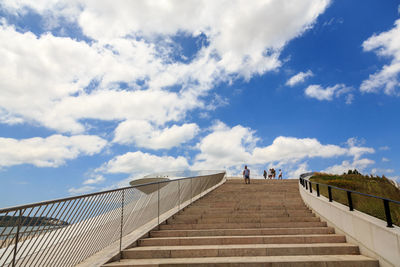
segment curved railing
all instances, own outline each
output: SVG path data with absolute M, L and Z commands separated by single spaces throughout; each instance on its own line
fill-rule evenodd
M 322 194 L 328 198 L 330 202 L 336 201 L 347 206 L 351 212 L 355 209 L 386 221 L 388 227 L 393 227 L 393 224 L 400 225 L 400 202 L 393 200 L 377 196 L 367 194 L 334 186 L 311 181 L 305 177 L 311 177 L 313 173 L 309 173 L 299 176 L 300 184 L 311 193 L 315 191 L 318 198 Z
M 189 177 L 134 186 L 54 200 L 8 208 L 0 209 L 0 266 L 73 266 L 107 247 L 119 245 L 119 254 L 125 246 L 126 238 L 134 232 L 145 225 L 150 229 L 189 204 L 195 199 L 203 195 L 220 183 L 224 181 L 226 171 L 221 171 L 194 177 Z

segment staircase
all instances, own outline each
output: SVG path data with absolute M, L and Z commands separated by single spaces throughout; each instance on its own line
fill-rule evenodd
M 105 267 L 120 266 L 207 266 L 330 266 L 374 267 L 379 266 L 378 261 L 359 254 L 358 246 L 347 243 L 345 236 L 337 234 L 307 208 L 300 197 L 297 180 L 254 180 L 248 185 L 241 179 L 230 179 L 226 183 L 192 204 L 160 226 L 160 229 L 149 233 L 149 237 L 138 241 L 138 246 L 123 251 L 123 260 L 106 264 Z

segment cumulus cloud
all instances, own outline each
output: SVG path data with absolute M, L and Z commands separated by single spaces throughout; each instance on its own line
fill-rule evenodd
M 115 49 L 119 49 L 117 54 L 98 43 L 88 44 L 67 38 L 56 37 L 48 33 L 39 37 L 31 33 L 18 33 L 13 27 L 2 25 L 0 29 L 0 39 L 9 40 L 0 44 L 0 54 L 4 63 L 0 67 L 0 87 L 2 91 L 0 98 L 0 111 L 8 114 L 9 119 L 1 121 L 8 123 L 21 122 L 22 118 L 28 121 L 35 121 L 46 127 L 63 132 L 81 133 L 86 129 L 78 120 L 85 119 L 116 120 L 133 119 L 143 119 L 158 124 L 181 119 L 185 115 L 185 111 L 200 106 L 194 94 L 170 92 L 154 87 L 150 90 L 120 90 L 117 83 L 122 81 L 131 83 L 131 87 L 135 88 L 135 82 L 139 79 L 143 79 L 153 72 L 157 73 L 162 64 L 162 59 L 153 56 L 156 52 L 153 46 L 142 41 L 132 40 L 124 40 L 116 41 Z M 86 89 L 96 79 L 100 83 L 95 90 Z
M 299 175 L 312 171 L 309 168 L 308 164 L 304 162 L 296 166 L 296 168 L 288 172 L 287 177 L 287 178 L 292 179 L 297 179 L 301 176 Z
M 106 179 L 101 175 L 97 174 L 98 175 L 92 175 L 93 177 L 88 179 L 83 182 L 84 185 L 88 185 L 97 184 L 103 183 Z
M 378 175 L 382 175 L 387 174 L 394 173 L 394 170 L 392 169 L 386 169 L 378 168 L 374 168 L 372 169 L 371 170 L 371 174 Z
M 363 159 L 353 160 L 352 162 L 347 160 L 344 161 L 340 164 L 334 165 L 329 167 L 322 171 L 323 172 L 334 174 L 341 174 L 351 169 L 351 170 L 356 169 L 361 172 L 363 171 L 369 166 L 375 163 L 375 161 L 370 159 L 364 158 Z
M 32 10 L 52 19 L 62 18 L 77 24 L 92 41 L 87 43 L 66 37 L 57 37 L 49 33 L 37 36 L 30 32 L 22 33 L 3 23 L 0 27 L 0 39 L 8 41 L 0 43 L 0 55 L 3 63 L 0 67 L 0 110 L 10 115 L 3 123 L 14 123 L 24 121 L 34 122 L 46 127 L 62 132 L 83 133 L 88 127 L 81 123 L 82 119 L 115 120 L 145 120 L 158 127 L 168 122 L 181 120 L 189 109 L 209 107 L 199 99 L 220 82 L 228 82 L 238 77 L 248 78 L 278 68 L 281 64 L 279 58 L 280 52 L 287 42 L 300 35 L 311 26 L 328 5 L 330 0 L 307 0 L 300 3 L 293 0 L 277 1 L 253 1 L 249 3 L 241 1 L 196 1 L 196 4 L 172 0 L 157 3 L 132 1 L 51 1 L 7 1 L 1 3 L 2 9 L 19 14 Z M 189 62 L 176 61 L 173 37 L 180 34 L 195 39 L 205 35 L 207 41 L 195 54 Z M 167 89 L 174 86 L 181 88 L 177 91 L 171 91 Z M 127 88 L 121 86 L 123 82 Z
M 308 77 L 312 77 L 314 75 L 311 70 L 306 71 L 308 72 L 300 72 L 297 74 L 291 77 L 286 83 L 286 85 L 291 86 L 291 87 L 297 84 L 304 82 Z
M 286 162 L 291 161 L 297 161 L 301 159 L 319 157 L 326 158 L 338 156 L 347 154 L 348 150 L 339 146 L 335 145 L 324 145 L 320 143 L 317 139 L 311 138 L 302 138 L 286 137 L 280 136 L 274 139 L 272 144 L 266 147 L 262 148 L 256 148 L 254 151 L 254 157 L 255 161 L 269 162 L 274 161 L 282 161 Z
M 284 165 L 293 171 L 299 167 L 298 162 L 302 160 L 314 158 L 330 158 L 342 156 L 353 157 L 355 161 L 362 163 L 361 156 L 370 153 L 375 153 L 374 149 L 360 146 L 353 139 L 348 142 L 348 147 L 342 147 L 337 145 L 327 144 L 321 144 L 316 138 L 300 138 L 279 136 L 275 138 L 271 144 L 267 146 L 257 146 L 259 139 L 251 129 L 238 125 L 231 128 L 221 122 L 217 122 L 211 129 L 211 133 L 206 136 L 196 145 L 200 152 L 195 158 L 193 165 L 194 168 L 203 169 L 217 169 L 224 168 L 234 173 L 238 173 L 239 169 L 245 164 L 253 165 L 255 167 L 267 164 L 274 164 L 275 167 Z
M 117 156 L 112 159 L 96 170 L 99 172 L 110 173 L 126 173 L 130 174 L 145 173 L 153 173 L 159 171 L 171 171 L 188 169 L 189 165 L 187 161 L 184 157 L 180 156 L 175 158 L 171 156 L 159 156 L 147 153 L 144 153 L 140 151 L 134 152 L 129 152 L 125 154 Z
M 119 124 L 115 131 L 115 135 L 114 142 L 122 144 L 129 144 L 134 143 L 136 146 L 153 149 L 168 149 L 190 140 L 198 133 L 199 129 L 196 123 L 184 124 L 180 126 L 176 125 L 162 129 L 158 129 L 146 121 L 142 120 L 129 120 Z
M 71 187 L 73 188 L 68 189 L 68 192 L 72 195 L 76 195 L 88 193 L 92 192 L 97 188 L 93 186 L 83 186 L 78 188 Z
M 40 167 L 56 167 L 65 164 L 66 160 L 74 159 L 81 155 L 92 155 L 100 152 L 104 148 L 107 143 L 107 141 L 97 136 L 85 135 L 78 135 L 69 137 L 60 135 L 53 135 L 46 138 L 39 137 L 19 140 L 11 138 L 0 138 L 0 167 L 12 166 L 22 164 L 31 164 Z
M 399 95 L 400 82 L 398 78 L 400 73 L 400 19 L 395 21 L 395 25 L 391 30 L 375 35 L 375 34 L 362 43 L 364 51 L 374 51 L 378 56 L 390 58 L 391 62 L 388 64 L 383 66 L 382 69 L 373 74 L 369 75 L 368 79 L 364 80 L 360 86 L 360 90 L 367 93 L 383 91 L 385 94 L 392 95 Z
M 222 169 L 220 168 L 228 169 L 235 165 L 239 167 L 243 164 L 250 161 L 251 157 L 251 151 L 257 142 L 258 138 L 254 136 L 254 132 L 249 128 L 244 127 L 240 125 L 231 128 L 218 120 L 210 129 L 212 132 L 203 138 L 196 146 L 201 152 L 196 156 L 194 166 L 195 169 Z
M 334 99 L 332 98 L 337 98 L 344 94 L 348 94 L 352 89 L 353 88 L 347 87 L 343 84 L 336 84 L 335 86 L 323 88 L 321 85 L 318 85 L 314 84 L 309 86 L 305 89 L 305 94 L 307 97 L 314 98 L 318 100 L 323 101 L 323 100 L 330 101 Z M 346 104 L 351 104 L 353 99 L 353 95 L 347 95 L 346 102 Z

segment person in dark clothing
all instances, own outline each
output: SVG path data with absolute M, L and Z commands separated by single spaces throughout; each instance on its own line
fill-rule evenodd
M 245 165 L 243 173 L 243 176 L 245 180 L 245 184 L 250 184 L 250 171 L 247 167 L 247 165 Z

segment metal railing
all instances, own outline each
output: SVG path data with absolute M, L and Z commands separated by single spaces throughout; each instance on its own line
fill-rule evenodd
M 315 192 L 318 198 L 322 195 L 326 196 L 330 202 L 336 201 L 347 206 L 351 212 L 352 211 L 357 210 L 366 213 L 375 217 L 386 221 L 388 227 L 393 227 L 393 224 L 400 226 L 400 202 L 393 200 L 363 193 L 334 186 L 311 181 L 305 178 L 313 175 L 311 173 L 300 176 L 299 181 L 305 190 L 311 193 Z
M 184 178 L 134 186 L 37 203 L 8 208 L 0 209 L 0 266 L 74 266 L 99 251 L 119 241 L 119 253 L 121 253 L 123 238 L 145 224 L 152 223 L 156 226 L 160 224 L 160 215 L 173 210 L 179 211 L 183 206 L 192 202 L 194 198 L 202 195 L 207 190 L 221 182 L 225 176 L 225 171 L 201 176 Z

